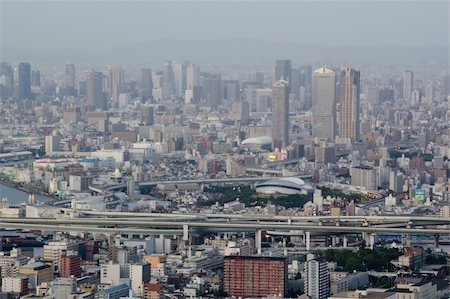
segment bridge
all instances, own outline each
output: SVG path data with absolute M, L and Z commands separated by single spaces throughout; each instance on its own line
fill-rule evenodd
M 52 231 L 102 233 L 111 234 L 167 235 L 182 235 L 184 242 L 188 240 L 189 233 L 244 232 L 255 232 L 255 243 L 259 253 L 261 252 L 261 233 L 264 231 L 270 234 L 281 236 L 303 236 L 306 244 L 306 249 L 310 250 L 310 243 L 311 233 L 319 233 L 330 234 L 334 236 L 343 236 L 344 247 L 347 247 L 347 234 L 360 234 L 368 240 L 369 245 L 373 248 L 376 234 L 402 234 L 411 237 L 411 235 L 431 235 L 438 239 L 440 235 L 447 235 L 449 230 L 438 226 L 450 224 L 450 218 L 438 217 L 403 216 L 334 216 L 296 217 L 257 215 L 196 214 L 168 214 L 120 212 L 121 218 L 113 212 L 102 212 L 80 211 L 64 209 L 73 213 L 79 213 L 85 216 L 93 216 L 101 212 L 103 217 L 71 218 L 0 218 L 0 228 L 35 229 Z

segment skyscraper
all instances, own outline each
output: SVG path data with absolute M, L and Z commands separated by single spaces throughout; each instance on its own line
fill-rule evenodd
M 174 73 L 175 87 L 176 97 L 179 98 L 183 96 L 186 89 L 187 77 L 187 71 L 186 64 L 183 62 L 178 62 L 173 65 Z
M 330 291 L 330 277 L 326 261 L 320 258 L 310 260 L 305 263 L 304 274 L 304 290 L 306 294 L 312 299 L 324 299 L 328 298 Z
M 171 61 L 166 61 L 163 67 L 162 72 L 161 84 L 162 86 L 162 94 L 161 98 L 164 99 L 172 98 L 175 96 L 176 92 L 174 74 L 173 67 Z
M 272 137 L 273 147 L 280 149 L 287 146 L 289 143 L 289 114 L 288 83 L 283 80 L 279 80 L 273 84 L 272 91 Z
M 287 82 L 288 86 L 288 90 L 290 90 L 291 86 L 292 68 L 292 64 L 291 60 L 277 60 L 276 63 L 275 67 L 275 71 L 274 82 L 276 82 L 280 80 L 283 80 Z
M 40 73 L 40 71 L 38 70 L 34 70 L 32 71 L 31 72 L 31 86 L 41 86 Z
M 411 99 L 411 95 L 414 89 L 414 83 L 413 72 L 411 71 L 406 71 L 404 72 L 403 83 L 403 99 L 410 101 Z
M 13 95 L 14 85 L 14 71 L 11 65 L 10 65 L 6 63 L 0 63 L 0 98 L 7 98 Z
M 64 87 L 67 87 L 74 88 L 75 86 L 76 77 L 75 72 L 75 65 L 73 64 L 66 64 L 65 68 L 64 79 Z
M 30 99 L 31 97 L 31 69 L 30 64 L 25 62 L 20 62 L 18 68 L 19 72 L 19 76 L 18 80 L 19 82 L 18 95 L 18 99 Z
M 140 96 L 145 99 L 151 99 L 152 97 L 153 84 L 152 77 L 152 70 L 149 68 L 145 68 L 141 70 L 140 92 Z
M 107 109 L 106 101 L 104 100 L 103 93 L 103 74 L 94 70 L 86 72 L 86 99 L 87 105 L 89 110 L 94 110 L 98 109 L 105 110 Z
M 119 107 L 118 106 L 119 96 L 123 91 L 123 86 L 125 82 L 125 70 L 120 67 L 114 67 L 110 69 L 110 85 L 109 83 L 112 106 L 115 108 Z
M 221 75 L 219 74 L 209 74 L 208 78 L 207 79 L 208 91 L 206 97 L 208 105 L 212 110 L 216 110 L 222 103 L 222 99 L 223 97 L 222 92 L 223 92 L 222 88 L 222 84 Z
M 312 131 L 313 137 L 325 140 L 334 140 L 336 133 L 336 74 L 333 70 L 323 67 L 314 71 L 313 76 L 313 120 Z
M 189 90 L 193 90 L 194 88 L 194 86 L 200 86 L 200 67 L 194 64 L 191 64 L 187 66 L 186 73 L 186 88 Z
M 348 138 L 354 141 L 358 141 L 360 137 L 360 71 L 354 68 L 347 67 L 341 72 L 340 93 L 340 110 L 339 133 L 340 138 Z

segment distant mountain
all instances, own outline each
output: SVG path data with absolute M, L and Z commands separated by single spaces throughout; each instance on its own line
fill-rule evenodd
M 347 63 L 353 65 L 391 65 L 432 63 L 448 65 L 449 59 L 447 46 L 434 46 L 412 47 L 394 45 L 378 46 L 329 46 L 309 45 L 292 42 L 272 42 L 256 39 L 222 39 L 197 41 L 193 40 L 182 40 L 160 39 L 146 42 L 131 44 L 102 51 L 76 50 L 64 50 L 32 51 L 25 49 L 16 49 L 4 46 L 0 50 L 0 60 L 14 62 L 22 60 L 41 63 L 62 63 L 69 61 L 76 63 L 94 64 L 118 64 L 125 65 L 129 64 L 160 63 L 165 60 L 188 60 L 202 64 L 218 64 L 229 65 L 242 64 L 247 65 L 272 63 L 274 59 L 288 58 L 300 63 L 328 62 L 329 61 Z

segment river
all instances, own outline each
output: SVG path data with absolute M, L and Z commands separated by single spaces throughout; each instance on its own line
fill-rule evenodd
M 11 206 L 19 205 L 22 203 L 26 203 L 30 194 L 26 192 L 20 190 L 0 183 L 0 200 L 2 200 L 6 196 Z M 52 198 L 41 195 L 35 194 L 35 200 L 40 203 L 45 202 L 51 200 L 51 199 Z

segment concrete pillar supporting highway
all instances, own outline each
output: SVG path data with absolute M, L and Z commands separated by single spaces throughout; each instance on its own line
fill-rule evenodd
M 362 239 L 364 240 L 365 244 L 365 246 L 370 246 L 370 234 L 366 233 L 367 232 L 362 232 Z
M 347 248 L 348 244 L 348 237 L 345 235 L 343 238 L 343 247 L 346 248 Z
M 183 227 L 183 241 L 187 242 L 189 239 L 189 231 L 188 233 L 189 228 L 187 224 L 184 224 Z
M 337 237 L 336 236 L 332 236 L 332 245 L 331 243 L 332 247 L 336 247 L 337 243 Z
M 261 255 L 262 251 L 262 233 L 261 229 L 257 229 L 255 232 L 255 245 L 256 251 L 258 255 Z
M 311 250 L 310 241 L 310 233 L 308 230 L 306 233 L 305 231 L 306 241 L 306 250 L 309 250 L 307 251 Z
M 282 241 L 282 245 L 284 249 L 286 246 L 286 237 L 283 236 Z
M 371 233 L 369 237 L 369 245 L 371 249 L 374 249 L 376 235 L 375 233 Z
M 437 234 L 435 235 L 434 236 L 434 240 L 436 250 L 438 247 L 439 249 L 439 240 L 440 236 L 441 235 Z

